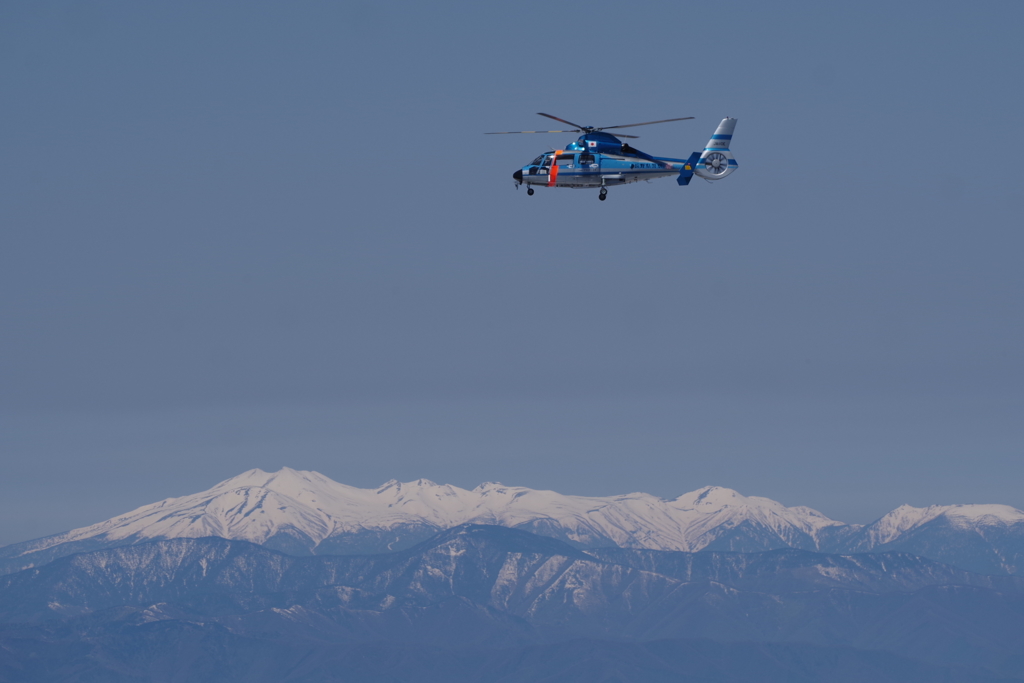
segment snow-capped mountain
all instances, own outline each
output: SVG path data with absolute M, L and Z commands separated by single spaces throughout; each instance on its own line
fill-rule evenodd
M 852 535 L 843 546 L 843 550 L 849 552 L 899 551 L 912 553 L 981 573 L 991 574 L 1000 573 L 1016 574 L 1024 572 L 1024 512 L 1005 505 L 983 504 L 979 505 L 936 505 L 920 508 L 903 505 Z
M 1024 512 L 1004 505 L 961 505 L 918 508 L 903 505 L 868 526 L 842 524 L 806 507 L 788 507 L 766 498 L 744 496 L 727 488 L 705 487 L 669 500 L 642 493 L 603 497 L 574 496 L 489 482 L 470 490 L 420 479 L 412 482 L 389 481 L 376 489 L 362 489 L 338 483 L 318 473 L 285 468 L 272 474 L 255 468 L 200 493 L 161 501 L 94 525 L 0 549 L 0 575 L 39 565 L 70 554 L 158 539 L 212 537 L 252 542 L 294 555 L 368 554 L 407 549 L 440 531 L 468 523 L 517 528 L 564 541 L 578 548 L 612 547 L 680 551 L 718 550 L 748 552 L 790 548 L 840 553 L 896 550 L 916 554 L 983 574 L 1024 573 Z
M 908 533 L 925 525 L 941 517 L 951 526 L 967 530 L 982 527 L 1005 527 L 1024 522 L 1024 512 L 1005 505 L 935 505 L 924 508 L 917 508 L 907 505 L 903 505 L 864 528 L 858 544 L 866 547 L 875 548 L 894 542 Z
M 0 550 L 0 560 L 7 572 L 42 563 L 70 553 L 155 539 L 213 536 L 256 543 L 294 554 L 374 553 L 407 548 L 441 530 L 467 523 L 486 524 L 520 528 L 569 542 L 578 547 L 610 546 L 687 551 L 710 549 L 753 551 L 787 547 L 817 549 L 823 532 L 844 525 L 806 507 L 789 508 L 767 498 L 745 497 L 730 489 L 709 486 L 668 501 L 642 492 L 610 497 L 568 496 L 552 492 L 485 482 L 471 491 L 422 479 L 405 483 L 390 481 L 373 490 L 342 485 L 318 473 L 285 468 L 271 474 L 255 468 L 197 494 L 161 501 L 94 525 Z

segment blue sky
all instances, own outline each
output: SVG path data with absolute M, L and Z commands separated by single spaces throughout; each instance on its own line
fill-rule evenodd
M 164 497 L 195 492 L 251 467 L 312 469 L 358 487 L 421 477 L 468 487 L 490 480 L 592 496 L 641 490 L 668 497 L 711 483 L 814 508 L 843 521 L 867 522 L 900 504 L 1000 502 L 1024 508 L 1024 315 L 1022 135 L 1020 3 L 470 3 L 37 3 L 0 6 L 0 320 L 0 544 L 85 525 Z M 701 148 L 722 116 L 739 118 L 733 149 L 741 170 L 721 183 L 679 187 L 670 180 L 614 189 L 605 203 L 589 191 L 515 191 L 511 171 L 573 135 L 485 137 L 484 132 L 546 127 L 537 110 L 596 126 L 691 115 L 695 120 L 636 129 L 638 149 L 678 157 Z

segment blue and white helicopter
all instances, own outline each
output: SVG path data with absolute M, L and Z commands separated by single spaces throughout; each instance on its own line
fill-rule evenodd
M 600 188 L 599 199 L 603 201 L 607 198 L 607 187 L 664 177 L 676 176 L 678 185 L 687 186 L 694 175 L 710 181 L 724 178 L 737 169 L 738 166 L 729 149 L 737 118 L 724 118 L 702 152 L 695 152 L 687 159 L 680 159 L 651 156 L 632 147 L 617 138 L 638 138 L 634 135 L 610 134 L 602 131 L 693 119 L 688 117 L 605 127 L 582 126 L 546 113 L 538 114 L 574 127 L 569 130 L 528 131 L 510 131 L 491 134 L 582 133 L 578 140 L 561 149 L 540 155 L 526 166 L 512 173 L 517 186 L 526 183 L 528 195 L 534 195 L 534 186 L 584 188 Z

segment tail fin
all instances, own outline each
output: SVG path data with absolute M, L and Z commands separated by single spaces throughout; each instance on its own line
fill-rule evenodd
M 720 124 L 700 157 L 694 171 L 697 176 L 710 180 L 717 180 L 725 177 L 737 169 L 738 165 L 731 153 L 730 148 L 734 130 L 737 122 L 736 118 L 724 118 Z

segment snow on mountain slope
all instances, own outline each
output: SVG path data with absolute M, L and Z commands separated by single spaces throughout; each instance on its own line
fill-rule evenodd
M 1024 512 L 1008 506 L 990 505 L 953 505 L 916 508 L 905 505 L 894 510 L 847 539 L 845 551 L 860 552 L 898 551 L 916 554 L 982 574 L 1024 574 Z
M 745 497 L 733 490 L 717 487 L 706 487 L 697 491 L 684 494 L 669 504 L 685 522 L 688 533 L 690 549 L 697 550 L 707 547 L 722 538 L 722 530 L 734 528 L 741 525 L 754 526 L 769 531 L 791 547 L 817 550 L 820 533 L 823 529 L 845 525 L 830 519 L 815 510 L 805 507 L 788 508 L 775 501 L 760 497 Z
M 354 537 L 369 538 L 369 550 L 380 551 L 406 547 L 439 530 L 469 523 L 518 527 L 585 546 L 611 546 L 693 551 L 709 546 L 719 535 L 741 528 L 757 537 L 757 550 L 795 545 L 814 548 L 818 531 L 842 524 L 806 508 L 789 508 L 765 498 L 745 497 L 729 489 L 707 487 L 668 501 L 643 493 L 606 497 L 567 496 L 555 492 L 485 483 L 471 491 L 422 479 L 405 484 L 392 480 L 373 490 L 342 485 L 318 473 L 285 468 L 273 474 L 253 469 L 197 494 L 164 500 L 97 524 L 5 549 L 4 555 L 30 555 L 68 544 L 70 548 L 118 545 L 152 539 L 214 536 L 263 544 L 299 552 L 332 552 L 344 547 L 331 543 Z
M 604 497 L 573 496 L 488 482 L 470 490 L 424 480 L 402 483 L 392 480 L 373 490 L 343 485 L 317 473 L 285 468 L 272 474 L 255 468 L 200 493 L 161 501 L 100 523 L 42 539 L 0 548 L 0 575 L 39 565 L 70 554 L 156 539 L 214 537 L 248 541 L 294 555 L 325 554 L 369 554 L 409 548 L 442 530 L 468 523 L 512 527 L 565 541 L 579 548 L 612 547 L 685 551 L 707 550 L 753 552 L 783 548 L 845 553 L 896 550 L 924 556 L 982 573 L 1018 573 L 1024 571 L 1024 512 L 1004 505 L 961 505 L 918 508 L 903 505 L 866 527 L 842 524 L 806 507 L 789 507 L 765 498 L 744 496 L 727 488 L 707 487 L 667 500 L 643 493 Z
M 864 528 L 861 542 L 865 547 L 874 548 L 893 542 L 907 533 L 941 517 L 953 528 L 972 529 L 979 527 L 1003 527 L 1024 522 L 1024 512 L 1006 505 L 982 504 L 980 505 L 935 505 L 924 508 L 917 508 L 907 505 L 903 505 Z

